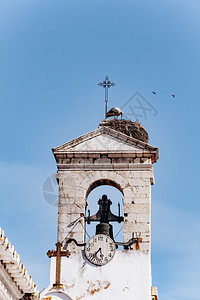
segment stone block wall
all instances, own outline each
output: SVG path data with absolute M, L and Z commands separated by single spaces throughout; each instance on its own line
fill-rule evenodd
M 80 243 L 84 243 L 84 230 L 85 226 L 84 221 L 86 200 L 91 187 L 95 182 L 99 182 L 100 185 L 103 179 L 104 180 L 109 183 L 115 183 L 123 194 L 124 210 L 124 242 L 127 242 L 131 238 L 133 233 L 134 233 L 136 237 L 141 237 L 143 240 L 141 244 L 141 250 L 149 250 L 150 244 L 150 204 L 152 175 L 152 169 L 151 164 L 146 165 L 146 168 L 140 169 L 137 163 L 137 170 L 106 170 L 102 171 L 90 170 L 60 170 L 57 175 L 59 182 L 59 195 L 58 218 L 58 241 L 63 241 L 67 238 L 75 238 Z M 73 223 L 77 220 L 75 228 Z

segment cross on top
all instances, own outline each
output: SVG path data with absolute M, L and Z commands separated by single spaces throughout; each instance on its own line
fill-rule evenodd
M 99 83 L 98 85 L 103 87 L 104 89 L 105 87 L 105 101 L 106 105 L 105 112 L 105 117 L 106 119 L 107 110 L 108 94 L 108 88 L 109 88 L 115 85 L 116 84 L 110 81 L 108 76 L 106 76 L 104 81 Z

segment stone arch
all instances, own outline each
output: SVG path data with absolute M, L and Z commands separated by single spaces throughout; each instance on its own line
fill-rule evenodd
M 102 185 L 109 185 L 114 187 L 118 189 L 123 195 L 124 197 L 124 190 L 129 184 L 127 179 L 121 175 L 116 172 L 110 171 L 94 171 L 85 177 L 83 181 L 82 180 L 81 185 L 85 190 L 85 200 L 86 200 L 90 192 L 95 188 Z
M 65 292 L 58 292 L 50 291 L 52 292 L 48 292 L 44 297 L 51 297 L 51 300 L 72 300 L 72 298 L 68 296 Z
M 91 191 L 97 187 L 101 186 L 102 185 L 107 185 L 112 186 L 116 188 L 124 195 L 123 193 L 123 189 L 121 189 L 121 186 L 119 184 L 112 180 L 108 179 L 100 179 L 96 181 L 95 181 L 91 184 L 90 185 L 87 191 L 86 192 L 86 198 L 87 198 Z

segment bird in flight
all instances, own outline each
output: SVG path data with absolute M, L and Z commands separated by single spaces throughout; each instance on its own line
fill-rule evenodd
M 121 118 L 123 113 L 121 109 L 117 107 L 115 107 L 113 108 L 106 113 L 106 117 L 112 117 L 112 116 L 117 117 L 118 120 L 118 116 L 121 115 Z
M 172 97 L 175 98 L 175 96 L 176 95 L 172 94 Z
M 153 95 L 157 95 L 157 94 L 154 90 L 152 93 Z

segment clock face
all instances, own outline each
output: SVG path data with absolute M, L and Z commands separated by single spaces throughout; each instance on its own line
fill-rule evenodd
M 85 255 L 88 260 L 92 263 L 99 266 L 107 264 L 113 257 L 115 253 L 116 249 L 115 243 L 114 242 L 111 238 L 106 235 L 102 234 L 98 234 L 94 236 L 86 243 L 85 248 Z

